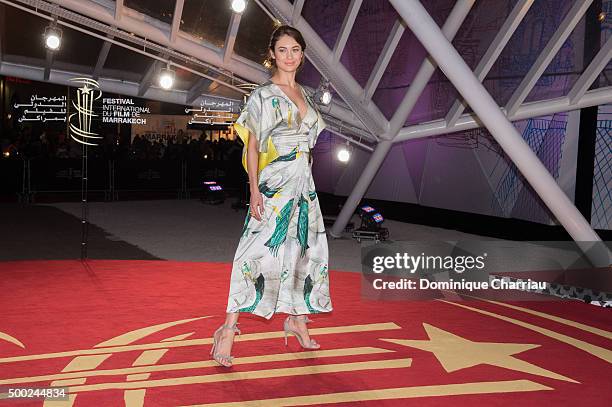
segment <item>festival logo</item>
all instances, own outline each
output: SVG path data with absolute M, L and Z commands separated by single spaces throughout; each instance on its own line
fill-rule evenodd
M 94 113 L 93 106 L 94 102 L 100 98 L 102 93 L 100 90 L 98 82 L 89 78 L 74 78 L 70 80 L 84 85 L 77 89 L 77 98 L 71 102 L 76 112 L 69 115 L 68 119 L 70 132 L 70 137 L 81 144 L 92 146 L 99 145 L 93 140 L 102 139 L 102 137 L 91 131 L 91 125 L 93 118 L 99 116 Z

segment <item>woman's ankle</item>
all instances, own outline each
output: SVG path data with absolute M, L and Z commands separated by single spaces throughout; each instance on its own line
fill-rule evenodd
M 235 312 L 236 313 L 227 313 L 226 315 L 226 319 L 224 323 L 225 326 L 231 327 L 235 327 L 238 323 L 238 319 L 239 313 Z

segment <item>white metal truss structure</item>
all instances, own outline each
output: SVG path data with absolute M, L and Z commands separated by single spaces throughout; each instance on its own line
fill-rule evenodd
M 339 237 L 393 145 L 407 140 L 452 133 L 485 126 L 558 220 L 576 241 L 594 242 L 600 239 L 516 130 L 512 122 L 612 102 L 612 87 L 588 90 L 612 57 L 612 43 L 608 40 L 565 97 L 525 103 L 527 97 L 563 44 L 586 12 L 593 0 L 572 0 L 572 7 L 506 105 L 500 108 L 481 83 L 487 75 L 535 0 L 518 0 L 473 72 L 465 63 L 451 42 L 476 0 L 457 0 L 442 28 L 437 25 L 418 0 L 388 0 L 400 16 L 393 27 L 365 86 L 360 85 L 341 62 L 340 58 L 354 25 L 363 0 L 351 0 L 335 44 L 330 48 L 301 14 L 306 0 L 254 0 L 249 6 L 258 5 L 281 22 L 295 27 L 300 30 L 308 44 L 306 56 L 313 65 L 331 84 L 342 100 L 336 100 L 323 111 L 334 133 L 351 140 L 361 147 L 373 153 L 330 232 L 332 236 Z M 196 104 L 200 95 L 213 82 L 235 89 L 243 82 L 263 82 L 267 77 L 265 69 L 252 61 L 235 54 L 233 48 L 240 24 L 245 24 L 239 15 L 232 16 L 226 35 L 224 48 L 218 48 L 202 42 L 179 29 L 184 0 L 176 0 L 173 22 L 168 24 L 125 7 L 123 1 L 93 0 L 0 0 L 4 4 L 27 6 L 48 19 L 51 14 L 59 16 L 60 23 L 91 27 L 96 35 L 105 41 L 92 75 L 99 76 L 110 45 L 124 46 L 131 42 L 133 51 L 143 53 L 142 48 L 154 51 L 147 54 L 154 60 L 162 61 L 164 52 L 175 61 L 185 61 L 202 68 L 189 70 L 200 77 L 188 91 L 163 91 L 149 85 L 147 75 L 134 83 L 127 83 L 108 78 L 98 78 L 103 90 L 186 104 Z M 372 98 L 406 28 L 411 30 L 429 53 L 392 118 L 388 121 Z M 404 125 L 437 66 L 442 70 L 461 95 L 443 118 L 414 125 Z M 37 67 L 0 61 L 0 73 L 59 83 L 64 83 L 71 73 L 54 69 L 48 57 L 45 66 Z M 463 113 L 468 103 L 475 113 Z
M 511 121 L 608 103 L 612 101 L 612 87 L 587 91 L 610 59 L 610 45 L 606 44 L 576 83 L 568 95 L 561 98 L 531 103 L 523 102 L 593 0 L 577 0 L 535 63 L 513 95 L 505 108 L 500 108 L 481 83 L 533 2 L 529 0 L 519 1 L 473 73 L 450 42 L 473 4 L 474 0 L 458 0 L 441 30 L 418 0 L 389 0 L 403 20 L 395 24 L 365 89 L 359 89 L 352 78 L 338 62 L 337 49 L 348 36 L 360 1 L 351 1 L 334 49 L 329 49 L 304 19 L 299 17 L 302 3 L 297 1 L 294 6 L 288 0 L 261 0 L 282 22 L 291 24 L 300 30 L 309 44 L 314 44 L 315 56 L 307 55 L 321 73 L 329 73 L 334 87 L 351 108 L 357 112 L 364 107 L 364 102 L 371 103 L 373 88 L 378 81 L 396 46 L 404 24 L 409 27 L 431 56 L 425 60 L 401 103 L 390 121 L 383 123 L 384 131 L 368 163 L 349 196 L 330 232 L 332 236 L 339 237 L 383 162 L 393 143 L 410 139 L 454 132 L 484 125 L 515 164 L 546 205 L 574 239 L 579 242 L 601 242 L 600 238 L 560 188 L 552 176 L 516 130 Z M 465 102 L 457 101 L 443 120 L 402 128 L 435 68 L 431 60 L 435 61 L 467 102 L 471 105 L 475 113 L 464 115 Z M 595 263 L 606 265 L 610 263 L 610 253 L 606 250 L 590 256 Z

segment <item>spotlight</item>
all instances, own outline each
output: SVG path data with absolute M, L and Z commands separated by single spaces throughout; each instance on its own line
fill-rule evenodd
M 323 105 L 329 105 L 330 102 L 331 104 L 332 96 L 332 95 L 330 91 L 329 90 L 325 90 L 322 94 L 320 100 Z
M 330 104 L 332 99 L 332 95 L 331 92 L 329 88 L 329 82 L 328 80 L 324 80 L 320 85 L 315 94 L 316 98 L 320 104 L 324 105 L 326 106 Z
M 345 163 L 349 161 L 350 157 L 350 153 L 348 149 L 349 145 L 349 143 L 347 140 L 346 146 L 344 146 L 338 150 L 337 154 L 337 158 L 340 162 Z
M 167 90 L 168 89 L 172 88 L 174 82 L 175 76 L 175 71 L 171 69 L 169 65 L 166 68 L 162 69 L 159 78 L 159 84 L 162 88 Z
M 350 154 L 348 150 L 347 149 L 343 147 L 338 151 L 337 156 L 338 160 L 344 163 L 348 162 L 350 158 Z
M 241 13 L 245 10 L 246 6 L 246 0 L 231 0 L 231 7 L 234 13 Z
M 46 48 L 52 51 L 56 51 L 60 48 L 62 35 L 62 30 L 57 26 L 55 22 L 53 22 L 45 28 L 44 36 Z

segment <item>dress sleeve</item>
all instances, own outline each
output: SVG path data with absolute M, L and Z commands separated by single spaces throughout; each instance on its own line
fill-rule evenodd
M 248 150 L 249 135 L 253 135 L 257 139 L 258 161 L 258 172 L 279 156 L 272 140 L 271 134 L 278 123 L 272 120 L 271 109 L 266 107 L 263 103 L 265 99 L 261 93 L 262 88 L 255 88 L 247 100 L 238 119 L 234 124 L 234 129 L 244 144 L 242 159 L 242 163 L 245 170 L 248 174 L 247 156 Z
M 318 109 L 316 109 L 317 119 L 316 124 L 310 129 L 309 142 L 309 149 L 311 150 L 313 149 L 320 134 L 326 127 L 326 124 L 321 115 Z
M 246 147 L 248 144 L 248 134 L 240 134 L 245 132 L 237 126 L 239 126 L 247 130 L 251 134 L 255 136 L 257 140 L 257 148 L 259 152 L 267 152 L 268 137 L 270 136 L 270 131 L 264 131 L 265 113 L 262 104 L 262 99 L 261 94 L 258 90 L 254 90 L 247 100 L 238 119 L 235 124 L 239 131 L 238 132 Z

